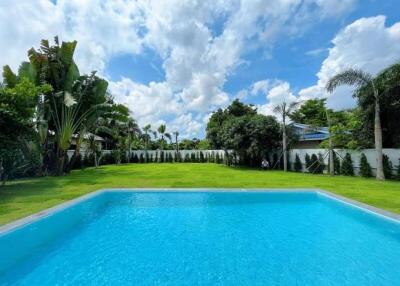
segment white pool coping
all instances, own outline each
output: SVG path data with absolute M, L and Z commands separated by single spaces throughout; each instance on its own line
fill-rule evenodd
M 351 199 L 320 189 L 310 189 L 290 188 L 288 189 L 262 188 L 187 188 L 112 188 L 108 189 L 101 189 L 81 196 L 28 216 L 14 221 L 10 223 L 0 226 L 0 236 L 17 229 L 25 226 L 46 217 L 54 214 L 65 209 L 103 193 L 112 192 L 229 192 L 244 192 L 293 193 L 314 193 L 340 202 L 373 214 L 400 224 L 400 215 Z

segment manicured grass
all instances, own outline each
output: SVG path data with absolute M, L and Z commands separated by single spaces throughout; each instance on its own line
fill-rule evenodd
M 243 168 L 233 168 L 215 164 L 192 164 L 188 163 L 174 164 L 165 163 L 163 164 L 135 164 L 103 166 L 97 169 L 91 168 L 84 170 L 73 171 L 70 175 L 62 177 L 49 177 L 19 180 L 11 183 L 0 189 L 0 225 L 15 220 L 79 196 L 102 188 L 157 187 L 197 187 L 260 188 L 320 188 L 381 208 L 400 214 L 400 183 L 391 181 L 381 182 L 371 179 L 352 177 L 304 174 L 278 171 L 265 171 Z

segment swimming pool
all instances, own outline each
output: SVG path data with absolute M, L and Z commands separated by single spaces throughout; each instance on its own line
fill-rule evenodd
M 395 219 L 390 219 L 344 202 L 319 191 L 280 191 L 266 192 L 221 190 L 185 191 L 166 190 L 126 191 L 113 190 L 97 192 L 0 230 L 0 285 L 216 285 L 400 285 L 400 223 Z

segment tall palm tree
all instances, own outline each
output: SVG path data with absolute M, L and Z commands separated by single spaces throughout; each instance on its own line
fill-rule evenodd
M 133 137 L 140 132 L 140 130 L 137 123 L 136 122 L 133 118 L 129 118 L 126 124 L 127 126 L 128 144 L 128 159 L 127 161 L 129 162 L 131 158 L 132 136 Z
M 284 164 L 284 170 L 286 173 L 287 169 L 287 144 L 286 123 L 286 119 L 294 110 L 300 103 L 301 102 L 293 102 L 289 104 L 285 101 L 280 104 L 274 107 L 273 112 L 278 113 L 282 116 L 282 145 Z
M 339 86 L 344 85 L 348 85 L 353 86 L 358 89 L 369 86 L 372 90 L 374 98 L 374 129 L 375 145 L 377 166 L 376 179 L 380 180 L 384 180 L 385 178 L 383 171 L 383 163 L 382 140 L 382 131 L 380 115 L 380 106 L 379 101 L 380 95 L 378 90 L 374 81 L 374 77 L 370 74 L 358 69 L 348 69 L 336 75 L 330 79 L 326 85 L 327 91 L 331 93 Z
M 166 137 L 166 126 L 165 124 L 161 124 L 158 128 L 157 130 L 158 132 L 161 136 L 160 143 L 162 144 L 160 144 L 162 149 L 163 149 L 163 145 L 162 147 L 164 140 L 165 135 Z
M 150 135 L 148 133 L 152 132 L 151 127 L 151 126 L 152 125 L 148 124 L 142 128 L 144 132 L 145 149 L 146 159 L 147 157 L 148 144 L 150 137 Z
M 174 137 L 175 136 L 176 152 L 177 154 L 179 153 L 179 149 L 178 140 L 179 133 L 180 132 L 176 131 L 174 132 L 173 133 Z

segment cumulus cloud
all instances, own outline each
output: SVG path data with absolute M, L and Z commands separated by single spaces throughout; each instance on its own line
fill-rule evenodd
M 290 88 L 290 84 L 287 82 L 282 81 L 274 87 L 270 89 L 266 96 L 266 100 L 267 102 L 266 104 L 257 106 L 258 110 L 261 114 L 270 115 L 274 115 L 273 111 L 274 107 L 284 102 L 288 103 L 289 104 L 298 100 L 298 99 L 293 93 Z
M 384 68 L 400 59 L 400 45 L 398 44 L 400 40 L 400 23 L 396 23 L 390 27 L 385 25 L 386 16 L 375 16 L 377 17 L 362 18 L 352 23 L 339 32 L 332 41 L 333 47 L 329 49 L 329 53 L 327 57 L 323 62 L 320 70 L 317 75 L 318 81 L 316 85 L 308 87 L 300 91 L 299 94 L 302 99 L 306 99 L 318 97 L 328 97 L 328 105 L 334 108 L 348 108 L 354 106 L 354 100 L 351 96 L 352 90 L 347 87 L 340 88 L 331 95 L 327 94 L 324 88 L 329 78 L 342 71 L 348 68 L 358 68 L 371 73 L 375 74 Z
M 168 1 L 144 0 L 133 1 L 119 0 L 108 1 L 100 0 L 22 0 L 18 1 L 2 0 L 0 6 L 0 47 L 2 51 L 0 58 L 0 65 L 9 64 L 15 69 L 31 46 L 36 46 L 42 38 L 50 38 L 54 35 L 59 35 L 62 40 L 78 40 L 76 59 L 83 72 L 98 70 L 101 75 L 107 76 L 107 66 L 112 57 L 121 54 L 139 55 L 145 48 L 153 49 L 162 58 L 166 79 L 162 82 L 152 82 L 145 85 L 126 78 L 110 83 L 110 91 L 116 96 L 116 100 L 128 104 L 139 122 L 162 122 L 169 118 L 171 123 L 189 129 L 189 133 L 199 129 L 199 124 L 203 125 L 203 119 L 213 108 L 226 105 L 230 97 L 223 89 L 228 78 L 243 61 L 242 56 L 251 49 L 261 48 L 266 56 L 272 56 L 274 42 L 281 37 L 297 37 L 312 24 L 329 17 L 336 17 L 345 13 L 353 6 L 356 0 L 319 0 L 225 1 L 221 0 L 199 1 L 172 0 Z M 274 88 L 272 83 L 256 83 L 247 93 L 265 93 Z M 212 27 L 217 24 L 223 28 L 218 32 Z M 18 25 L 9 25 L 17 19 Z M 181 122 L 192 120 L 193 124 Z M 240 96 L 247 96 L 244 91 Z

